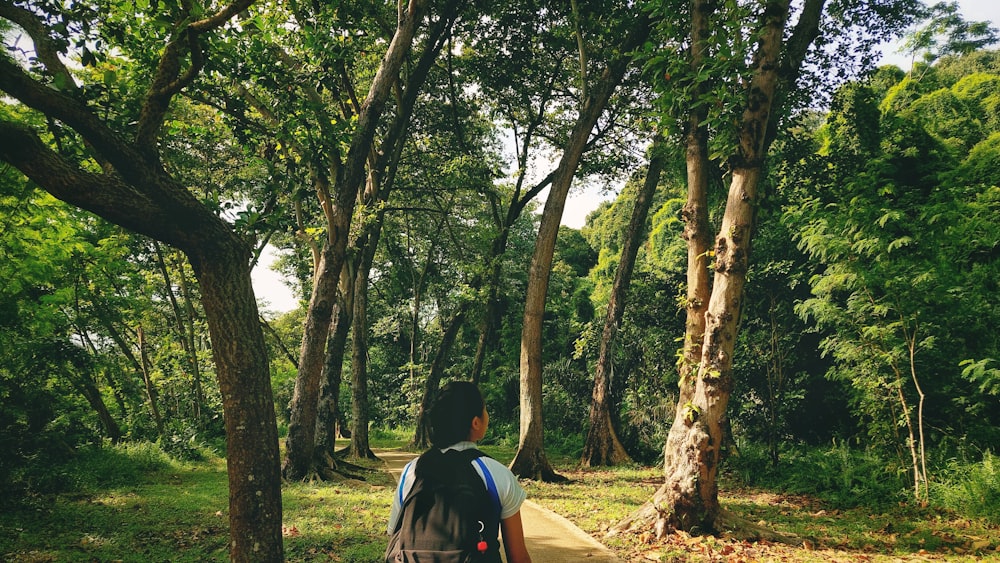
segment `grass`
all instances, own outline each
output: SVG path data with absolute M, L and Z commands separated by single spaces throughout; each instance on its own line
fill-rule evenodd
M 808 546 L 795 548 L 763 542 L 754 543 L 676 533 L 657 540 L 649 532 L 605 538 L 607 529 L 650 498 L 662 480 L 659 469 L 636 466 L 607 469 L 580 469 L 575 458 L 549 454 L 551 463 L 571 481 L 563 485 L 525 482 L 531 500 L 565 516 L 612 548 L 626 561 L 875 561 L 1000 561 L 1000 527 L 989 516 L 965 517 L 945 508 L 922 508 L 909 503 L 877 503 L 877 510 L 864 505 L 851 507 L 810 494 L 775 493 L 773 488 L 741 486 L 729 478 L 721 484 L 723 506 L 735 513 L 776 530 L 809 538 Z M 59 494 L 30 497 L 0 512 L 0 560 L 19 563 L 68 561 L 177 562 L 228 561 L 227 483 L 224 460 L 210 454 L 199 462 L 177 462 L 150 445 L 108 449 L 75 461 L 72 469 L 53 469 L 52 473 L 74 481 L 74 486 Z M 386 540 L 384 528 L 393 484 L 386 474 L 375 471 L 365 481 L 284 484 L 283 491 L 285 554 L 289 562 L 338 561 L 361 563 L 380 561 Z M 408 436 L 373 432 L 373 446 L 402 447 Z M 482 447 L 486 452 L 505 463 L 513 459 L 514 447 L 503 444 Z M 963 483 L 955 483 L 949 490 L 962 491 Z M 993 480 L 993 465 L 983 466 Z
M 147 455 L 116 448 L 94 456 L 93 464 L 106 469 L 112 479 L 82 479 L 76 491 L 43 497 L 34 497 L 0 512 L 0 560 L 13 563 L 70 562 L 228 562 L 228 493 L 225 460 L 208 454 L 201 462 L 176 462 L 161 454 L 154 464 L 142 460 Z M 379 561 L 385 546 L 385 520 L 388 513 L 393 483 L 387 474 L 375 471 L 364 482 L 351 480 L 335 483 L 299 483 L 283 485 L 284 545 L 288 562 L 338 561 L 353 562 Z M 96 475 L 85 462 L 79 469 L 81 475 Z
M 552 461 L 559 472 L 571 480 L 568 484 L 525 483 L 530 499 L 566 517 L 629 561 L 792 561 L 796 562 L 857 561 L 888 562 L 940 560 L 955 561 L 1000 561 L 1000 531 L 995 512 L 977 517 L 963 516 L 948 508 L 923 507 L 907 502 L 888 503 L 863 497 L 855 498 L 854 507 L 841 508 L 846 504 L 839 493 L 826 500 L 814 495 L 776 493 L 760 487 L 746 487 L 727 474 L 720 483 L 720 500 L 726 509 L 748 520 L 773 530 L 806 539 L 805 547 L 793 547 L 765 542 L 746 542 L 728 538 L 696 537 L 680 532 L 658 539 L 647 533 L 606 536 L 610 528 L 652 497 L 662 481 L 661 468 L 633 467 L 582 469 L 576 466 L 575 459 L 557 459 Z M 857 489 L 862 478 L 856 474 L 854 479 L 842 479 L 847 486 Z M 987 457 L 984 471 L 992 471 L 994 461 Z M 950 489 L 969 488 L 968 482 L 964 482 Z M 802 479 L 804 475 L 791 475 L 792 479 Z

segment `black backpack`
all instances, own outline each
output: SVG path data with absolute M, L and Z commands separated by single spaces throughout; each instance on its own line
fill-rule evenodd
M 485 456 L 477 449 L 441 451 L 434 447 L 420 456 L 417 462 L 412 488 L 401 503 L 401 513 L 384 556 L 387 563 L 496 563 L 501 562 L 498 537 L 500 518 L 500 503 L 495 484 L 481 457 Z M 432 466 L 441 469 L 433 474 L 420 470 L 422 461 L 425 469 Z M 478 464 L 486 479 L 486 484 L 473 467 L 473 463 Z

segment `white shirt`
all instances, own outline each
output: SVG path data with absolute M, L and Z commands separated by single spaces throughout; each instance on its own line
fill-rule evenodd
M 482 456 L 481 460 L 486 464 L 496 486 L 501 506 L 500 520 L 506 519 L 517 513 L 526 497 L 526 491 L 521 487 L 516 478 L 508 468 L 493 458 Z M 400 498 L 405 498 L 411 489 L 414 481 L 414 474 L 417 459 L 413 459 L 404 467 L 400 481 L 401 491 L 399 485 L 394 493 L 387 529 L 390 535 L 394 532 L 401 510 Z M 450 449 L 461 451 L 477 447 L 474 442 L 462 441 L 441 450 L 443 452 Z M 472 462 L 473 467 L 485 484 L 485 478 L 478 464 Z

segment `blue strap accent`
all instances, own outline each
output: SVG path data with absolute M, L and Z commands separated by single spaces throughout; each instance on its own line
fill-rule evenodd
M 498 518 L 501 514 L 501 504 L 497 488 L 494 480 L 485 463 L 481 458 L 477 457 L 474 461 L 481 469 L 487 489 L 492 499 L 497 512 Z
M 405 465 L 401 474 L 399 487 L 398 488 L 398 494 L 397 494 L 400 506 L 402 507 L 404 500 L 404 494 L 403 494 L 406 476 L 409 469 L 415 460 L 412 460 Z

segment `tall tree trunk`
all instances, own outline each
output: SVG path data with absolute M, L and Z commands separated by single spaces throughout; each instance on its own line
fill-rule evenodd
M 332 459 L 336 452 L 336 444 L 338 417 L 340 410 L 339 397 L 342 378 L 344 353 L 351 321 L 347 304 L 342 297 L 334 307 L 333 323 L 326 347 L 326 357 L 324 366 L 317 413 L 316 446 L 319 455 Z
M 73 385 L 87 401 L 93 409 L 112 443 L 116 444 L 120 442 L 122 435 L 120 427 L 108 409 L 105 403 L 102 395 L 95 382 L 88 373 L 70 379 Z
M 355 284 L 352 345 L 352 383 L 351 387 L 352 411 L 351 441 L 348 454 L 353 458 L 373 459 L 377 457 L 370 449 L 369 436 L 369 409 L 367 385 L 368 381 L 367 367 L 368 363 L 368 333 L 367 314 L 369 274 L 375 245 L 377 247 L 377 236 L 366 249 L 365 256 L 359 268 Z
M 278 440 L 268 358 L 248 265 L 249 253 L 235 235 L 230 235 L 224 244 L 207 245 L 187 254 L 198 280 L 213 345 L 212 350 L 217 367 L 226 429 L 230 508 L 231 560 L 235 562 L 279 562 L 284 560 L 281 531 L 282 518 Z
M 314 462 L 316 417 L 320 380 L 325 358 L 325 344 L 329 332 L 336 293 L 336 285 L 344 262 L 354 208 L 366 175 L 365 169 L 374 139 L 375 131 L 391 89 L 396 80 L 404 58 L 409 51 L 426 4 L 426 0 L 412 0 L 406 5 L 401 5 L 396 31 L 373 81 L 367 97 L 358 116 L 357 127 L 336 185 L 336 197 L 329 214 L 329 230 L 314 280 L 314 286 L 307 313 L 299 363 L 299 370 L 292 402 L 292 417 L 290 421 L 283 472 L 286 478 L 294 480 L 301 479 L 310 474 Z
M 188 328 L 173 289 L 173 285 L 167 263 L 162 251 L 161 246 L 158 242 L 152 241 L 157 264 L 164 279 L 165 285 L 165 292 L 171 305 L 177 332 L 185 358 L 184 362 L 192 379 L 192 389 L 194 397 L 192 411 L 196 420 L 200 421 L 201 415 L 201 398 L 197 356 L 193 343 L 193 339 L 188 338 Z M 183 275 L 183 264 L 181 264 L 181 289 L 186 291 L 186 282 Z M 190 323 L 194 322 L 193 316 L 189 315 Z M 188 307 L 192 307 L 189 300 Z M 190 330 L 193 334 L 193 325 Z
M 314 283 L 307 312 L 298 366 L 298 372 L 290 405 L 290 416 L 288 432 L 286 439 L 286 455 L 282 468 L 283 477 L 290 480 L 301 480 L 311 476 L 314 466 L 315 434 L 320 383 L 325 357 L 325 344 L 329 333 L 333 310 L 337 295 L 337 281 L 340 272 L 334 273 L 333 268 L 342 266 L 344 257 L 334 258 L 334 249 L 327 241 L 322 249 L 314 278 Z
M 112 443 L 118 443 L 121 439 L 121 429 L 107 407 L 102 394 L 98 388 L 96 380 L 88 369 L 81 373 L 79 377 L 71 377 L 70 380 L 72 384 L 85 398 L 94 410 Z M 96 358 L 99 354 L 97 348 L 89 336 L 88 331 L 78 324 L 76 326 L 78 336 L 85 344 L 90 353 Z M 76 319 L 80 320 L 82 316 L 80 311 L 79 292 L 75 291 L 77 296 L 75 301 Z M 113 380 L 105 370 L 105 378 L 114 389 Z M 114 388 L 116 398 L 121 396 Z M 123 407 L 121 412 L 125 412 Z M 124 406 L 123 402 L 119 405 Z
M 158 407 L 158 395 L 152 378 L 151 369 L 152 367 L 148 355 L 144 333 L 142 326 L 137 325 L 138 345 L 141 362 L 141 370 L 147 399 L 149 404 L 150 410 L 157 428 L 158 436 L 162 437 L 164 434 L 164 423 Z
M 487 292 L 478 341 L 471 372 L 471 380 L 476 383 L 480 382 L 487 354 L 495 344 L 497 329 L 500 322 L 500 310 L 499 289 L 502 272 L 502 257 L 506 250 L 511 224 L 505 223 L 491 245 L 491 252 L 487 262 L 490 266 L 487 283 Z M 506 221 L 511 221 L 510 212 Z M 512 201 L 511 210 L 516 203 Z
M 430 446 L 429 425 L 428 418 L 430 407 L 439 390 L 448 356 L 464 321 L 468 307 L 468 302 L 463 302 L 448 322 L 440 345 L 433 361 L 424 387 L 424 391 L 419 409 L 414 439 L 412 445 L 421 449 L 425 449 Z
M 769 0 L 764 7 L 761 33 L 738 140 L 737 154 L 732 158 L 732 176 L 723 219 L 715 242 L 715 275 L 706 313 L 700 360 L 695 375 L 683 383 L 675 418 L 666 442 L 664 467 L 665 481 L 651 501 L 629 519 L 652 516 L 656 533 L 661 535 L 672 529 L 718 532 L 724 528 L 726 515 L 719 504 L 717 479 L 724 433 L 725 411 L 734 385 L 732 363 L 754 224 L 757 190 L 767 146 L 768 123 L 779 78 L 777 69 L 789 4 L 788 0 Z M 693 19 L 705 14 L 703 2 L 695 2 Z
M 205 404 L 198 353 L 198 348 L 196 338 L 195 325 L 197 318 L 192 292 L 185 271 L 183 258 L 178 258 L 178 277 L 185 302 L 185 308 L 187 316 L 187 321 L 186 325 L 187 331 L 186 337 L 191 355 L 192 383 L 195 400 L 195 415 L 198 421 L 203 421 L 203 408 Z
M 784 398 L 784 392 L 787 376 L 785 372 L 785 362 L 788 352 L 781 340 L 782 328 L 779 323 L 777 311 L 777 299 L 772 293 L 769 297 L 770 304 L 768 308 L 770 333 L 766 372 L 768 389 L 767 404 L 766 402 L 768 420 L 767 439 L 772 466 L 777 469 L 779 462 L 779 414 Z
M 621 46 L 621 53 L 628 53 L 611 61 L 591 90 L 591 96 L 584 101 L 577 120 L 556 170 L 543 213 L 534 251 L 530 265 L 521 343 L 520 366 L 520 432 L 518 449 L 510 465 L 512 472 L 520 477 L 546 481 L 557 481 L 565 479 L 553 470 L 546 457 L 543 446 L 542 407 L 542 334 L 545 303 L 555 245 L 568 191 L 590 134 L 614 90 L 623 78 L 631 59 L 631 52 L 646 39 L 650 29 L 650 21 L 644 13 L 639 19 Z
M 534 140 L 532 133 L 540 124 L 544 112 L 539 112 L 538 120 L 528 126 L 518 158 L 521 171 L 516 186 L 506 213 L 501 220 L 498 202 L 492 197 L 490 201 L 499 232 L 491 243 L 490 255 L 486 262 L 489 266 L 489 272 L 486 280 L 487 292 L 482 320 L 480 324 L 480 332 L 470 378 L 473 382 L 480 383 L 487 356 L 497 342 L 497 332 L 501 322 L 502 312 L 500 308 L 500 288 L 502 272 L 502 259 L 507 249 L 511 229 L 529 202 L 550 185 L 554 176 L 554 171 L 521 195 L 521 191 L 528 169 L 526 165 L 531 145 Z M 482 287 L 483 281 L 480 276 L 470 285 L 477 290 Z
M 644 228 L 664 164 L 664 139 L 657 134 L 650 150 L 650 160 L 644 184 L 637 195 L 625 238 L 608 305 L 595 373 L 589 421 L 589 430 L 585 441 L 581 464 L 586 467 L 621 464 L 630 461 L 630 457 L 621 443 L 611 417 L 611 400 L 610 386 L 613 370 L 613 352 L 617 331 L 622 319 L 636 259 L 644 234 Z

